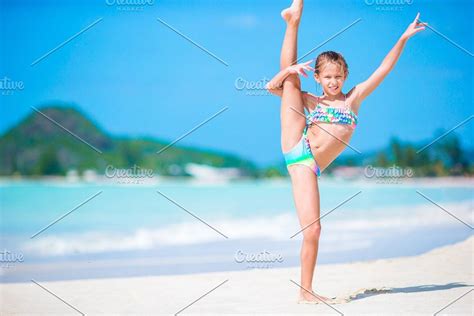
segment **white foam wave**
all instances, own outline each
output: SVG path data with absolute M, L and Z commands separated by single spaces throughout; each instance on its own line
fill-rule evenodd
M 104 232 L 89 232 L 77 234 L 42 236 L 23 245 L 24 252 L 32 252 L 39 255 L 62 255 L 84 253 L 96 253 L 114 251 L 144 250 L 164 246 L 172 246 L 189 245 L 225 241 L 227 237 L 232 240 L 255 239 L 264 239 L 278 241 L 287 241 L 301 229 L 294 211 L 269 217 L 257 216 L 251 218 L 235 219 L 224 219 L 207 222 L 215 229 L 212 229 L 201 222 L 197 221 L 178 223 L 155 229 L 147 228 L 141 228 L 129 234 Z M 343 240 L 363 242 L 364 247 L 370 244 L 371 240 L 382 233 L 386 233 L 391 230 L 410 229 L 425 227 L 464 225 L 460 220 L 472 226 L 474 221 L 470 202 L 443 205 L 445 211 L 433 205 L 424 205 L 388 216 L 376 217 L 365 216 L 364 218 L 337 220 L 328 220 L 323 218 L 322 223 L 324 234 L 324 240 L 331 242 Z M 302 239 L 302 234 L 298 233 L 293 240 Z

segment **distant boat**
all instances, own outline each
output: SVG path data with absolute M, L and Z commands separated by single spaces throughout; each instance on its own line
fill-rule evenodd
M 342 166 L 338 167 L 336 167 L 332 172 L 333 176 L 340 178 L 344 178 L 348 179 L 359 178 L 364 176 L 364 170 L 366 170 L 362 167 Z
M 185 165 L 185 171 L 192 176 L 198 180 L 211 181 L 225 181 L 241 177 L 241 170 L 237 168 L 220 168 L 214 167 L 207 165 L 193 163 L 189 163 Z

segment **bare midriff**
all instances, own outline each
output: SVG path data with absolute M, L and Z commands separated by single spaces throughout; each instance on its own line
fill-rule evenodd
M 307 134 L 310 144 L 312 153 L 321 171 L 323 171 L 330 163 L 336 159 L 339 155 L 347 146 L 353 134 L 354 129 L 347 125 L 330 123 L 319 123 L 312 124 L 308 130 Z

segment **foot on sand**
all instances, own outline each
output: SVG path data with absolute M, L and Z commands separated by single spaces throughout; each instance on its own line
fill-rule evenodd
M 338 304 L 345 303 L 349 302 L 349 299 L 345 298 L 339 298 L 337 297 L 329 298 L 322 296 L 318 295 L 313 292 L 313 294 L 307 293 L 301 293 L 298 302 L 298 304 Z
M 288 23 L 299 23 L 299 22 L 301 18 L 303 7 L 303 0 L 294 0 L 292 4 L 289 8 L 283 10 L 281 13 L 282 18 Z

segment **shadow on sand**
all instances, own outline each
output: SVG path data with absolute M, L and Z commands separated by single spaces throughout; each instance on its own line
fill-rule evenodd
M 373 296 L 382 294 L 405 293 L 425 292 L 430 291 L 435 291 L 444 290 L 461 287 L 472 287 L 473 285 L 464 284 L 464 283 L 455 282 L 442 285 L 431 284 L 427 285 L 412 286 L 408 287 L 392 288 L 387 287 L 373 288 L 363 288 L 349 295 L 349 299 L 352 301 L 362 299 Z

